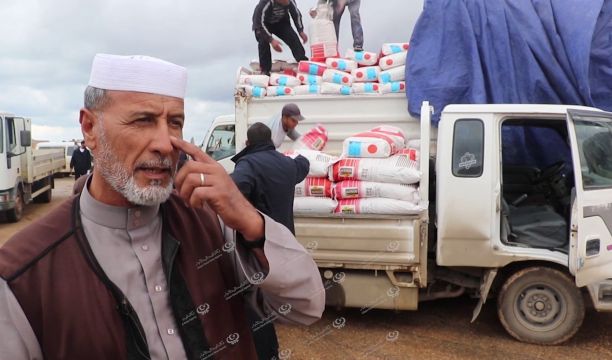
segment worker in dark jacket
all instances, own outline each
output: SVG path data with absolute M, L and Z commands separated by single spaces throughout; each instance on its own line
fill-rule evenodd
M 268 75 L 270 74 L 272 61 L 270 47 L 271 46 L 278 52 L 282 52 L 281 43 L 272 36 L 275 35 L 287 44 L 291 50 L 296 61 L 307 60 L 304 48 L 299 39 L 300 37 L 305 44 L 308 38 L 304 30 L 301 14 L 296 4 L 295 0 L 260 0 L 254 11 L 252 28 L 258 43 L 259 61 L 262 73 Z M 290 17 L 292 19 L 298 34 L 291 28 Z
M 74 168 L 75 176 L 76 181 L 80 176 L 85 175 L 91 168 L 91 161 L 92 157 L 88 149 L 86 148 L 85 141 L 82 141 L 80 148 L 73 150 L 72 157 L 70 163 L 70 169 Z
M 300 155 L 295 159 L 285 156 L 277 151 L 271 139 L 271 131 L 267 126 L 261 123 L 255 123 L 247 130 L 247 147 L 231 159 L 237 164 L 231 176 L 241 192 L 257 209 L 285 226 L 294 234 L 293 211 L 293 205 L 295 185 L 303 181 L 309 170 L 309 161 Z M 278 358 L 278 342 L 273 323 L 269 322 L 264 326 L 255 326 L 262 321 L 255 312 L 247 306 L 246 313 L 254 329 L 253 336 L 259 360 L 266 359 Z
M 304 180 L 309 170 L 309 162 L 304 156 L 299 156 L 293 159 L 278 152 L 272 142 L 270 129 L 262 123 L 255 123 L 247 130 L 247 147 L 231 159 L 236 163 L 235 169 L 231 176 L 244 196 L 259 210 L 285 226 L 294 234 L 293 211 L 293 206 L 295 186 Z

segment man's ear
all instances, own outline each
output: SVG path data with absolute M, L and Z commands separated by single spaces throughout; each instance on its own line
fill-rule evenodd
M 81 126 L 81 130 L 87 147 L 92 150 L 92 151 L 96 149 L 98 140 L 96 128 L 102 125 L 98 123 L 100 119 L 91 111 L 83 107 L 80 111 L 79 121 Z

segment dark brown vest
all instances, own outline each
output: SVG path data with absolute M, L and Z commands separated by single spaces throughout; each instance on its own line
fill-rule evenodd
M 81 227 L 78 212 L 78 196 L 65 202 L 46 216 L 14 236 L 0 250 L 0 277 L 6 280 L 22 308 L 39 342 L 45 359 L 139 359 L 148 357 L 145 336 L 138 331 L 139 320 L 123 296 L 98 267 Z M 170 301 L 185 350 L 189 359 L 256 359 L 250 328 L 245 320 L 243 296 L 235 296 L 226 301 L 226 292 L 238 287 L 231 258 L 223 249 L 224 241 L 216 215 L 208 207 L 203 210 L 188 208 L 180 198 L 174 195 L 161 207 L 163 221 L 162 260 L 169 287 Z M 202 261 L 218 251 L 222 254 L 217 259 L 204 266 Z

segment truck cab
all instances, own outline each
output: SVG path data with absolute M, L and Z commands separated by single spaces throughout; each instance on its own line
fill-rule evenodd
M 423 212 L 410 215 L 325 214 L 317 215 L 295 215 L 296 238 L 312 255 L 320 270 L 328 306 L 360 308 L 364 313 L 373 309 L 417 310 L 420 301 L 469 295 L 479 298 L 473 314 L 474 321 L 489 298 L 496 297 L 500 321 L 510 335 L 522 341 L 539 344 L 558 344 L 572 337 L 581 325 L 585 311 L 582 292 L 588 293 L 596 311 L 612 311 L 612 165 L 607 159 L 612 150 L 612 115 L 593 108 L 559 105 L 497 105 L 475 104 L 449 105 L 443 109 L 438 127 L 431 127 L 432 108 L 424 102 L 419 120 L 407 114 L 405 95 L 389 94 L 381 96 L 292 96 L 290 101 L 297 104 L 306 118 L 298 127 L 305 130 L 319 123 L 326 127 L 329 139 L 324 152 L 339 156 L 343 140 L 352 134 L 383 124 L 397 126 L 405 132 L 407 139 L 420 139 L 420 198 L 429 205 Z M 215 156 L 217 147 L 211 135 L 234 130 L 236 151 L 243 147 L 248 126 L 276 114 L 288 100 L 280 98 L 253 99 L 239 91 L 236 95 L 236 116 L 220 117 L 213 123 L 204 143 L 209 154 Z M 291 147 L 287 141 L 280 150 Z M 232 156 L 224 154 L 220 162 Z
M 51 194 L 53 186 L 53 174 L 59 171 L 65 164 L 64 152 L 59 150 L 31 150 L 31 119 L 4 113 L 0 113 L 0 212 L 4 212 L 9 222 L 19 221 L 23 214 L 23 210 L 25 205 L 36 199 L 45 202 L 51 201 Z
M 436 259 L 439 266 L 456 266 L 503 267 L 518 261 L 545 260 L 567 267 L 575 275 L 576 285 L 583 286 L 612 278 L 612 207 L 612 162 L 608 159 L 612 146 L 612 115 L 595 109 L 575 106 L 547 105 L 450 105 L 444 109 L 439 127 L 436 172 L 436 194 L 437 236 Z M 519 152 L 514 149 L 516 137 L 530 137 L 530 147 Z M 536 156 L 547 161 L 540 166 L 533 160 Z

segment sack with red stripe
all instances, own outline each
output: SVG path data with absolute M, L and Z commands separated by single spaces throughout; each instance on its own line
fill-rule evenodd
M 295 214 L 307 215 L 326 214 L 331 214 L 337 206 L 337 201 L 333 199 L 325 197 L 296 197 L 294 200 L 293 210 Z
M 353 60 L 336 58 L 330 58 L 326 59 L 326 65 L 329 69 L 333 69 L 342 71 L 350 73 L 352 71 L 358 67 L 357 63 Z
M 414 184 L 419 182 L 421 175 L 417 163 L 409 159 L 408 155 L 401 154 L 382 159 L 362 158 L 345 158 L 337 160 L 330 169 L 330 180 L 336 182 L 344 180 L 357 180 L 379 182 L 401 184 Z
M 293 147 L 296 149 L 298 148 L 315 150 L 320 151 L 324 148 L 328 140 L 327 130 L 322 125 L 318 124 L 316 126 L 300 137 L 297 141 L 297 147 Z
M 282 86 L 293 87 L 297 86 L 301 84 L 301 81 L 296 77 L 289 75 L 276 73 L 272 73 L 270 76 L 270 85 L 275 86 Z
M 414 203 L 418 203 L 420 199 L 417 187 L 413 185 L 403 184 L 397 184 L 374 182 L 354 180 L 346 180 L 333 184 L 335 198 L 339 200 L 345 199 L 366 198 L 386 198 L 413 202 Z
M 372 66 L 377 64 L 379 58 L 377 53 L 364 51 L 355 51 L 352 49 L 348 49 L 345 58 L 356 61 L 359 65 L 364 66 Z
M 307 61 L 300 61 L 298 64 L 298 71 L 301 73 L 313 75 L 322 76 L 324 71 L 327 69 L 326 65 L 323 63 Z
M 303 149 L 298 149 L 285 152 L 285 155 L 295 159 L 299 154 L 303 156 L 309 160 L 310 166 L 308 176 L 313 177 L 324 177 L 328 176 L 329 169 L 331 165 L 337 158 L 331 155 L 326 154 L 319 151 Z
M 379 65 L 382 70 L 387 70 L 396 67 L 400 66 L 404 66 L 406 61 L 407 52 L 401 52 L 382 57 L 379 61 Z
M 319 178 L 307 177 L 300 183 L 296 185 L 294 193 L 295 197 L 332 197 L 332 182 L 325 178 Z
M 409 43 L 384 43 L 382 46 L 382 54 L 385 56 L 401 52 L 408 51 L 409 49 Z
M 408 155 L 409 159 L 418 163 L 420 159 L 420 153 L 418 149 L 412 147 L 408 147 L 399 151 L 398 154 L 403 154 Z
M 380 198 L 366 198 L 364 199 L 353 199 L 339 200 L 336 208 L 334 212 L 340 214 L 369 214 L 392 215 L 404 215 L 417 214 L 424 210 L 423 207 L 412 202 L 392 199 Z
M 333 83 L 342 85 L 351 86 L 353 82 L 353 77 L 351 74 L 338 70 L 330 69 L 326 69 L 322 76 L 323 82 Z
M 343 156 L 348 157 L 374 157 L 381 158 L 388 157 L 396 153 L 400 150 L 404 148 L 405 136 L 402 130 L 396 127 L 390 126 L 379 126 L 368 131 L 354 135 L 344 140 L 343 145 Z

